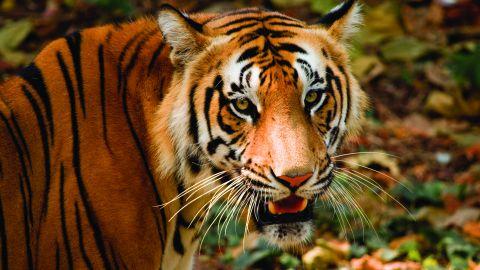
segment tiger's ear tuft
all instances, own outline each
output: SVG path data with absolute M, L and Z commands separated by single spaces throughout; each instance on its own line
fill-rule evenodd
M 164 4 L 160 9 L 158 17 L 158 23 L 166 43 L 171 46 L 172 51 L 171 52 L 170 57 L 174 65 L 184 65 L 190 61 L 207 46 L 207 37 L 202 34 L 203 30 L 203 25 L 196 22 L 169 4 Z
M 333 8 L 332 10 L 321 18 L 319 22 L 322 26 L 328 28 L 328 32 L 336 39 L 340 41 L 344 41 L 349 39 L 357 30 L 362 21 L 361 9 L 359 4 L 354 0 L 348 0 Z

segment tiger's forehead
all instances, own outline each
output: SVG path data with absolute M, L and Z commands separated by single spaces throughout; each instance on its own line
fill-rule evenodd
M 296 28 L 297 30 L 307 26 L 304 22 L 277 12 L 268 11 L 257 8 L 251 8 L 249 9 L 243 9 L 216 16 L 206 21 L 204 25 L 216 35 L 225 35 L 234 36 L 241 41 L 246 42 L 250 39 L 256 36 L 269 36 L 274 38 L 289 37 L 294 37 Z

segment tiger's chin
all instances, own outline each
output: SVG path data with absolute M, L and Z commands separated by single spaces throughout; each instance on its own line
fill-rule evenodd
M 309 201 L 295 196 L 291 196 L 275 203 L 269 202 L 258 207 L 257 213 L 253 215 L 258 230 L 261 235 L 272 244 L 277 246 L 283 249 L 287 249 L 298 246 L 305 243 L 309 240 L 314 228 L 313 220 L 313 201 Z

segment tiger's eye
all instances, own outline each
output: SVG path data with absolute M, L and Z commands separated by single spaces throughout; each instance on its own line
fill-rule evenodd
M 239 99 L 238 98 L 235 102 L 236 107 L 240 110 L 244 111 L 244 110 L 248 109 L 249 105 L 249 103 L 247 99 L 243 98 Z
M 316 101 L 318 96 L 318 93 L 315 91 L 311 91 L 307 93 L 305 99 L 306 103 L 312 103 Z

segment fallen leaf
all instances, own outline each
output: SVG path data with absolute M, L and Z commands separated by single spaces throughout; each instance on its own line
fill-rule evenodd
M 357 259 L 352 259 L 351 262 L 351 268 L 354 270 L 382 270 L 383 268 L 383 263 L 378 259 L 368 255 L 366 255 L 362 257 Z
M 418 221 L 425 220 L 429 222 L 434 228 L 439 229 L 444 228 L 444 223 L 446 219 L 450 216 L 444 209 L 435 207 L 426 206 L 421 208 L 420 208 L 415 215 L 415 219 Z
M 0 55 L 3 59 L 5 61 L 15 66 L 29 63 L 33 59 L 33 55 L 19 51 L 17 51 L 18 46 L 22 43 L 32 30 L 33 26 L 29 19 L 25 19 L 19 21 L 7 23 L 4 27 L 0 29 Z
M 478 221 L 470 221 L 464 224 L 462 229 L 464 233 L 471 237 L 475 238 L 480 239 L 480 222 Z
M 475 159 L 480 160 L 480 143 L 478 143 L 469 147 L 465 150 L 466 157 L 470 160 L 471 160 Z
M 393 39 L 385 44 L 381 47 L 381 51 L 384 58 L 389 61 L 412 61 L 424 55 L 433 48 L 432 47 L 412 37 L 401 36 Z
M 298 6 L 305 4 L 309 2 L 309 0 L 272 0 L 271 3 L 276 7 L 284 9 Z
M 327 269 L 327 267 L 333 263 L 338 262 L 340 259 L 336 253 L 328 248 L 322 247 L 317 246 L 305 253 L 302 257 L 302 261 L 304 265 L 305 269 L 311 270 L 316 269 Z
M 457 210 L 458 210 L 461 205 L 461 201 L 455 196 L 451 194 L 444 194 L 442 198 L 445 208 L 448 213 L 453 213 Z
M 0 50 L 13 50 L 17 48 L 31 32 L 33 28 L 32 22 L 28 19 L 24 19 L 14 22 L 9 22 L 4 25 L 0 30 Z
M 461 208 L 457 210 L 454 214 L 449 217 L 443 222 L 442 227 L 446 227 L 451 226 L 461 227 L 465 225 L 467 222 L 477 220 L 480 216 L 480 209 L 476 208 L 468 207 L 470 208 Z
M 352 60 L 351 67 L 352 65 L 352 71 L 356 77 L 360 79 L 363 84 L 367 83 L 373 79 L 381 75 L 385 71 L 385 67 L 382 63 L 377 56 L 369 55 L 363 55 L 359 56 Z
M 377 168 L 380 167 L 387 169 L 387 172 L 392 176 L 384 176 L 395 182 L 392 178 L 398 178 L 401 176 L 400 171 L 400 167 L 399 169 L 397 158 L 393 157 L 386 153 L 380 152 L 372 152 L 372 153 L 346 158 L 342 160 L 339 160 L 339 162 L 344 163 L 352 169 L 356 170 L 372 166 L 377 167 L 375 170 L 379 171 Z M 380 174 L 386 174 L 381 172 Z
M 415 262 L 411 262 L 407 261 L 408 262 L 393 262 L 385 264 L 382 269 L 385 270 L 420 270 L 421 268 L 421 267 L 420 263 Z
M 446 93 L 439 91 L 432 91 L 428 96 L 425 105 L 425 111 L 435 112 L 445 116 L 449 116 L 450 117 L 458 115 L 458 109 L 456 105 L 454 97 Z

